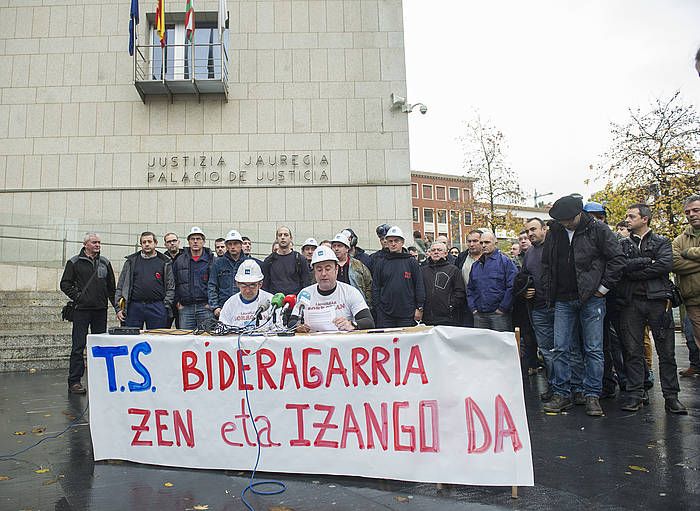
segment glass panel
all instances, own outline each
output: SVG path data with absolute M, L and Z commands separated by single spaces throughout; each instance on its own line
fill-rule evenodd
M 434 213 L 432 209 L 425 209 L 423 210 L 424 218 L 424 223 L 427 224 L 433 224 L 434 222 Z
M 459 201 L 459 189 L 457 188 L 449 188 L 449 199 L 452 201 Z
M 419 213 L 418 208 L 412 208 L 413 216 L 413 222 L 418 223 L 419 221 Z
M 438 186 L 437 185 L 435 189 L 436 195 L 436 199 L 439 200 L 446 200 L 446 192 L 445 187 Z
M 446 224 L 447 222 L 447 211 L 445 210 L 437 210 L 437 220 L 439 224 Z
M 174 76 L 174 52 L 172 48 L 168 48 L 168 44 L 173 44 L 175 30 L 173 25 L 166 26 L 166 46 L 163 50 L 160 45 L 160 39 L 156 30 L 152 30 L 153 38 L 152 80 L 162 80 L 164 70 L 164 78 L 171 80 Z M 163 54 L 165 50 L 165 68 L 162 70 Z
M 424 199 L 431 199 L 433 198 L 432 191 L 432 186 L 430 185 L 423 185 L 423 191 L 422 189 Z
M 412 197 L 414 198 L 418 198 L 418 186 L 416 183 L 412 183 Z
M 472 225 L 472 213 L 470 212 L 464 212 L 464 226 L 465 224 L 467 226 Z
M 195 31 L 194 44 L 194 70 L 195 78 L 200 79 L 221 79 L 221 49 L 218 28 L 215 26 L 206 27 L 198 26 Z M 191 45 L 187 50 L 191 55 L 192 51 Z

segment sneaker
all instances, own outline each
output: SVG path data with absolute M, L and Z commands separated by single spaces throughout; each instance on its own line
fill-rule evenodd
M 586 414 L 590 416 L 603 416 L 603 411 L 600 405 L 598 397 L 594 396 L 587 396 L 585 398 Z
M 700 369 L 697 368 L 693 366 L 691 366 L 686 369 L 678 372 L 681 377 L 691 377 L 695 376 L 700 375 Z
M 576 405 L 585 405 L 586 403 L 586 399 L 583 392 L 575 392 L 573 396 L 573 403 Z
M 631 398 L 626 401 L 621 405 L 620 409 L 624 411 L 635 412 L 641 409 L 643 405 L 643 400 L 635 398 Z
M 70 393 L 75 394 L 86 394 L 86 390 L 79 381 L 78 383 L 71 384 L 68 389 Z
M 545 403 L 551 401 L 554 395 L 554 394 L 552 390 L 548 390 L 545 392 L 541 393 L 539 397 L 540 397 L 541 401 Z
M 675 397 L 670 397 L 665 399 L 665 409 L 668 413 L 675 414 L 684 415 L 688 415 L 687 408 Z
M 570 398 L 563 396 L 559 394 L 554 394 L 551 400 L 543 404 L 543 411 L 548 412 L 560 413 L 572 407 L 573 404 Z

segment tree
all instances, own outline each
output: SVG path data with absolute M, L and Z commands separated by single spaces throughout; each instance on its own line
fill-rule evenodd
M 680 213 L 683 198 L 697 190 L 700 183 L 698 176 L 699 166 L 700 119 L 693 106 L 682 103 L 679 90 L 667 100 L 656 99 L 649 111 L 629 110 L 630 120 L 621 124 L 611 123 L 611 132 L 613 141 L 607 154 L 602 170 L 609 180 L 605 190 L 608 201 L 621 201 L 619 215 L 623 207 L 641 199 L 654 206 L 654 229 L 670 236 L 676 236 L 684 226 L 683 217 Z
M 504 226 L 504 220 L 496 214 L 496 203 L 522 202 L 522 195 L 518 181 L 514 171 L 508 166 L 504 154 L 505 142 L 503 133 L 494 126 L 481 120 L 479 116 L 467 123 L 466 135 L 461 140 L 465 149 L 465 167 L 467 176 L 475 179 L 475 205 L 474 212 L 477 218 L 483 218 L 484 224 L 489 226 L 494 233 L 498 227 Z

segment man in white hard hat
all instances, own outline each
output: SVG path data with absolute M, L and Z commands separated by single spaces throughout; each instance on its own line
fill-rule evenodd
M 342 231 L 335 236 L 331 242 L 331 247 L 338 260 L 339 271 L 337 279 L 341 282 L 352 285 L 361 292 L 366 302 L 371 306 L 372 278 L 370 270 L 361 262 L 350 255 L 351 244 L 349 239 L 345 233 L 347 231 Z
M 175 302 L 180 322 L 180 328 L 190 330 L 194 329 L 202 322 L 212 317 L 212 312 L 208 303 L 208 281 L 211 273 L 214 256 L 209 248 L 204 246 L 206 238 L 202 230 L 195 226 L 190 231 L 187 237 L 188 245 L 181 256 L 177 258 L 173 264 L 173 271 L 175 278 Z
M 240 327 L 255 325 L 255 314 L 260 304 L 271 299 L 273 295 L 261 289 L 264 276 L 258 263 L 251 258 L 247 258 L 239 266 L 234 279 L 239 292 L 227 299 L 220 312 L 219 319 L 224 324 Z M 263 323 L 267 316 L 263 311 Z
M 291 319 L 291 324 L 297 323 L 297 332 L 322 331 L 343 331 L 362 330 L 374 328 L 374 322 L 368 306 L 359 291 L 352 286 L 337 280 L 338 270 L 338 261 L 333 250 L 321 245 L 314 252 L 312 259 L 314 274 L 317 283 L 303 289 L 299 294 Z M 300 321 L 303 316 L 303 325 Z
M 301 253 L 304 258 L 307 262 L 307 266 L 308 272 L 307 278 L 304 283 L 305 287 L 314 283 L 313 270 L 311 263 L 312 257 L 315 250 L 319 244 L 315 238 L 307 238 L 303 243 L 301 247 Z
M 402 248 L 405 240 L 402 230 L 396 226 L 392 226 L 386 233 L 388 252 L 385 257 L 375 261 L 373 268 L 372 302 L 375 310 L 378 328 L 413 326 L 422 319 L 425 296 L 424 285 L 418 261 Z
M 248 257 L 242 251 L 242 236 L 237 230 L 230 230 L 225 237 L 226 252 L 222 256 L 215 259 L 208 284 L 208 302 L 215 316 L 219 317 L 220 312 L 223 305 L 229 298 L 239 291 L 235 281 L 235 277 L 239 267 Z

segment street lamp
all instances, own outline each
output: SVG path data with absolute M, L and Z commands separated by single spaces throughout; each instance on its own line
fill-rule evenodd
M 553 192 L 550 192 L 542 194 L 538 194 L 536 189 L 535 188 L 533 197 L 534 199 L 534 206 L 537 207 L 538 207 L 538 199 L 546 196 L 553 195 Z

